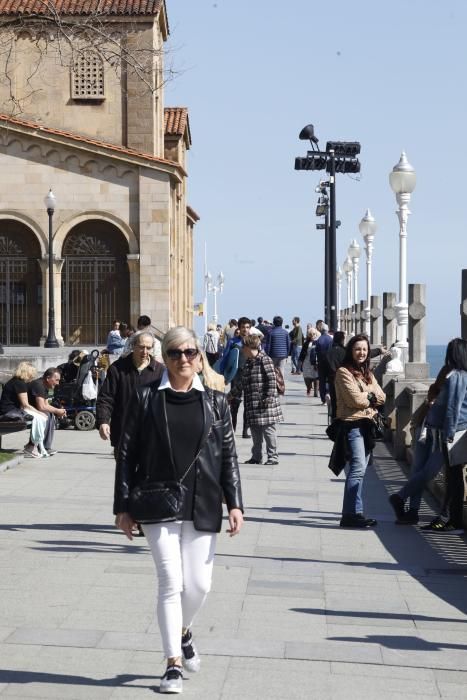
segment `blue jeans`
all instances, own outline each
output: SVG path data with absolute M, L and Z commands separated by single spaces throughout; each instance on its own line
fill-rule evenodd
M 363 482 L 369 459 L 370 453 L 366 454 L 364 440 L 360 427 L 356 427 L 349 430 L 347 438 L 350 451 L 350 459 L 345 468 L 346 477 L 343 502 L 342 515 L 354 515 L 358 513 L 363 513 L 362 490 L 363 486 Z
M 417 429 L 414 456 L 410 478 L 406 485 L 397 494 L 405 500 L 410 497 L 409 508 L 418 511 L 420 507 L 423 490 L 427 485 L 439 472 L 443 465 L 443 458 L 442 451 L 436 447 L 433 451 L 433 436 L 430 430 L 427 431 L 426 441 L 422 443 L 418 440 L 420 431 Z
M 298 367 L 299 357 L 302 350 L 302 346 L 298 346 L 294 344 L 291 348 L 291 357 L 292 367 L 293 371 L 298 371 Z

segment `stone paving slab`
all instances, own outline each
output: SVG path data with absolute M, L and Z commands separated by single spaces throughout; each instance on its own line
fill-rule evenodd
M 404 472 L 380 443 L 366 480 L 364 497 L 368 514 L 377 517 L 380 525 L 372 532 L 345 531 L 338 527 L 344 480 L 328 472 L 327 463 L 331 445 L 323 433 L 328 419 L 318 400 L 305 398 L 301 378 L 288 378 L 284 410 L 286 422 L 279 427 L 280 465 L 273 467 L 242 465 L 250 455 L 250 440 L 237 439 L 247 511 L 244 533 L 232 540 L 223 533 L 219 534 L 212 591 L 195 627 L 197 642 L 203 657 L 203 670 L 185 682 L 184 697 L 211 700 L 288 698 L 383 700 L 421 698 L 467 698 L 466 611 L 467 548 L 461 536 L 427 536 L 416 527 L 397 528 L 386 497 L 405 481 Z M 156 584 L 152 562 L 144 538 L 130 543 L 114 529 L 111 511 L 114 465 L 109 445 L 100 440 L 96 431 L 87 434 L 71 430 L 56 432 L 57 456 L 47 460 L 25 460 L 0 475 L 0 697 L 82 699 L 153 697 L 163 671 L 162 645 L 154 614 Z M 24 435 L 11 435 L 7 447 L 22 447 Z M 433 501 L 423 504 L 423 518 L 427 521 L 433 513 Z

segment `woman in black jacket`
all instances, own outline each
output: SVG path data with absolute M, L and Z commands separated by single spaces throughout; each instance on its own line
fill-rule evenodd
M 167 658 L 167 668 L 160 685 L 160 692 L 177 693 L 182 691 L 182 665 L 188 671 L 199 671 L 199 656 L 194 646 L 190 628 L 210 589 L 217 532 L 221 529 L 223 497 L 229 513 L 229 532 L 232 537 L 239 532 L 243 522 L 243 510 L 239 470 L 229 408 L 224 394 L 204 387 L 197 375 L 200 348 L 195 333 L 181 325 L 168 331 L 162 343 L 162 354 L 167 368 L 160 380 L 137 390 L 130 403 L 125 419 L 117 458 L 114 506 L 116 524 L 131 540 L 136 524 L 128 513 L 130 491 L 147 477 L 152 481 L 182 480 L 186 490 L 181 520 L 144 524 L 143 528 L 155 562 L 159 584 L 158 589 L 157 615 L 165 654 Z

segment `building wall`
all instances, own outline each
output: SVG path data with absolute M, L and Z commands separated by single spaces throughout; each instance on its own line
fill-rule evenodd
M 163 40 L 158 22 L 145 17 L 145 21 L 124 20 L 109 23 L 109 31 L 117 40 L 123 30 L 131 28 L 125 41 L 127 49 L 137 57 L 139 51 L 145 48 L 161 54 L 154 58 L 154 72 L 147 86 L 130 70 L 118 68 L 117 72 L 111 67 L 104 63 L 105 100 L 99 101 L 72 100 L 70 66 L 72 58 L 66 44 L 53 41 L 37 46 L 35 37 L 24 31 L 13 43 L 9 62 L 12 83 L 5 79 L 5 55 L 0 56 L 0 98 L 1 112 L 15 114 L 20 106 L 21 117 L 47 126 L 88 136 L 92 138 L 133 148 L 146 153 L 163 157 L 163 89 L 156 96 L 155 92 L 163 66 Z

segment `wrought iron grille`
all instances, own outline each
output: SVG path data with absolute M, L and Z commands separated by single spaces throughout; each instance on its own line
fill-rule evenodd
M 28 341 L 28 286 L 26 281 L 28 270 L 28 260 L 24 258 L 2 257 L 0 261 L 0 342 L 5 345 L 26 345 Z

